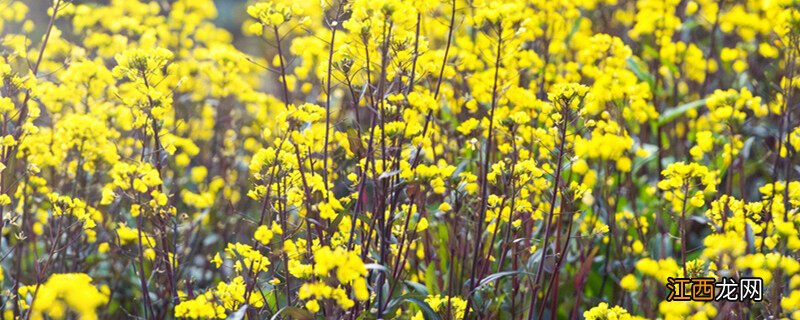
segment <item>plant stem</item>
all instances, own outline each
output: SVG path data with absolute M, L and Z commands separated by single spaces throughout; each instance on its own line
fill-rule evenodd
M 483 221 L 485 218 L 488 202 L 488 176 L 489 166 L 492 156 L 492 148 L 494 116 L 498 98 L 498 84 L 503 40 L 502 33 L 502 24 L 500 23 L 498 27 L 498 44 L 497 44 L 491 106 L 489 116 L 489 125 L 485 147 L 485 155 L 484 155 L 480 188 L 481 199 L 476 222 L 475 236 L 475 241 L 467 301 L 467 305 L 464 314 L 463 319 L 467 319 L 471 308 L 473 291 L 477 286 L 476 281 L 481 280 L 476 278 L 476 273 L 482 253 L 482 241 Z

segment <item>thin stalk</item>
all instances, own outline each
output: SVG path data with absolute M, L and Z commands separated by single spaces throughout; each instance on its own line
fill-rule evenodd
M 683 196 L 681 218 L 680 226 L 681 238 L 681 256 L 682 260 L 683 272 L 684 277 L 687 276 L 686 257 L 686 214 L 688 194 L 688 183 L 685 181 L 683 189 Z
M 32 70 L 34 78 L 38 72 L 39 67 L 43 58 L 44 52 L 54 25 L 55 19 L 58 12 L 61 0 L 56 0 L 53 6 L 53 12 L 50 18 L 44 40 L 43 41 L 40 47 L 37 60 Z M 27 104 L 31 97 L 31 92 L 27 89 L 20 108 L 20 114 L 16 122 L 17 131 L 14 137 L 16 141 L 23 133 L 22 125 L 27 117 L 27 110 L 28 112 Z
M 324 198 L 328 199 L 328 152 L 329 146 L 330 124 L 331 93 L 331 88 L 333 57 L 335 41 L 337 31 L 338 21 L 341 15 L 342 7 L 344 1 L 341 1 L 338 7 L 335 20 L 330 24 L 331 30 L 331 39 L 329 49 L 326 89 L 326 116 L 323 157 L 323 178 L 325 189 Z
M 561 125 L 559 146 L 556 169 L 555 169 L 553 190 L 550 205 L 550 209 L 548 213 L 544 234 L 544 240 L 542 248 L 542 253 L 535 277 L 533 290 L 529 308 L 528 320 L 532 320 L 533 312 L 538 299 L 538 291 L 541 287 L 541 283 L 545 257 L 549 242 L 549 238 L 552 221 L 554 214 L 556 201 L 559 195 L 560 179 L 562 168 L 565 149 L 566 134 L 567 124 L 569 120 L 569 106 L 564 105 L 562 110 L 563 116 Z
M 476 273 L 482 251 L 482 241 L 483 221 L 485 218 L 488 202 L 488 181 L 487 177 L 492 154 L 492 145 L 494 126 L 494 115 L 497 104 L 498 96 L 498 84 L 503 40 L 502 33 L 502 24 L 499 25 L 498 32 L 498 42 L 496 51 L 495 68 L 492 93 L 491 107 L 489 117 L 489 127 L 485 147 L 486 149 L 483 164 L 481 180 L 481 200 L 478 212 L 474 237 L 475 241 L 469 286 L 469 294 L 467 298 L 467 305 L 464 314 L 463 319 L 467 319 L 471 308 L 473 291 L 477 285 L 476 282 Z
M 290 100 L 289 93 L 286 76 L 286 69 L 284 61 L 280 34 L 277 26 L 274 26 L 273 28 L 276 39 L 276 44 L 278 53 L 280 69 L 280 73 L 282 81 L 283 91 L 283 100 L 288 109 Z
M 440 93 L 440 91 L 443 75 L 452 41 L 454 28 L 455 28 L 456 0 L 452 0 L 451 5 L 451 11 L 450 22 L 447 41 L 445 48 L 445 51 L 436 86 L 434 93 L 434 100 L 437 100 Z M 429 128 L 429 125 L 432 119 L 432 110 L 429 110 L 422 130 L 422 137 L 426 137 L 427 132 Z M 417 154 L 412 164 L 412 168 L 415 168 L 421 160 L 420 155 L 421 143 L 417 148 Z

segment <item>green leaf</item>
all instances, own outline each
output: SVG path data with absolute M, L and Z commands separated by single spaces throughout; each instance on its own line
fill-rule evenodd
M 657 126 L 661 126 L 669 122 L 686 113 L 687 111 L 695 109 L 705 105 L 708 99 L 701 99 L 699 100 L 693 101 L 667 110 L 662 113 L 659 118 L 657 122 Z
M 405 280 L 404 283 L 415 291 L 421 293 L 419 294 L 428 295 L 428 289 L 422 284 L 418 282 L 408 281 L 410 280 Z
M 480 283 L 478 287 L 484 286 L 485 285 L 489 283 L 504 277 L 513 276 L 518 274 L 529 275 L 533 275 L 533 274 L 520 270 L 516 270 L 512 271 L 506 271 L 494 273 L 483 278 Z
M 247 310 L 248 306 L 247 304 L 244 304 L 236 311 L 230 314 L 226 319 L 227 320 L 242 320 L 244 317 Z
M 657 154 L 658 150 L 657 146 L 650 144 L 644 143 L 640 148 L 644 149 L 649 155 L 644 158 L 640 158 L 636 157 L 634 160 L 633 168 L 632 172 L 635 173 L 642 167 L 651 161 L 657 158 Z
M 648 83 L 652 89 L 654 86 L 655 78 L 648 72 L 640 68 L 639 64 L 634 60 L 633 56 L 629 56 L 626 60 L 627 65 L 629 66 L 631 70 L 639 79 Z
M 578 17 L 573 24 L 571 29 L 569 33 L 565 39 L 564 42 L 569 42 L 577 31 L 581 28 L 580 27 L 582 21 L 582 17 Z
M 428 303 L 423 300 L 417 298 L 411 297 L 406 297 L 404 300 L 411 302 L 417 305 L 421 310 L 423 314 L 424 319 L 429 320 L 436 320 L 440 319 L 437 313 L 432 309 Z
M 379 178 L 381 180 L 394 176 L 400 173 L 403 170 L 395 170 L 393 171 L 385 172 L 380 175 Z
M 373 270 L 385 273 L 388 275 L 389 275 L 389 269 L 384 266 L 379 264 L 373 263 L 369 263 L 371 264 L 365 264 L 365 268 L 369 270 Z
M 474 288 L 472 292 L 469 293 L 470 295 L 477 291 L 484 286 L 499 279 L 504 277 L 515 276 L 520 274 L 534 276 L 534 274 L 521 270 L 515 270 L 513 271 L 508 271 L 498 272 L 487 276 L 482 279 L 478 285 Z
M 438 287 L 438 285 L 435 268 L 429 267 L 427 269 L 426 267 L 425 278 L 425 282 L 426 288 L 433 291 L 433 292 L 437 293 L 440 291 Z
M 278 311 L 270 318 L 271 320 L 282 319 L 313 319 L 313 315 L 308 312 L 307 310 L 296 307 L 290 306 L 286 306 L 288 307 L 284 307 Z
M 351 214 L 343 213 L 339 213 L 336 218 L 332 221 L 330 223 L 327 231 L 331 234 L 336 233 L 334 232 L 338 231 L 339 225 L 346 216 L 349 220 L 352 216 Z
M 439 315 L 432 309 L 428 303 L 424 301 L 424 296 L 417 293 L 409 293 L 411 294 L 406 294 L 393 299 L 387 303 L 386 310 L 384 314 L 387 315 L 395 314 L 395 312 L 400 306 L 403 302 L 410 302 L 416 305 L 421 311 L 425 320 L 436 320 L 440 319 Z

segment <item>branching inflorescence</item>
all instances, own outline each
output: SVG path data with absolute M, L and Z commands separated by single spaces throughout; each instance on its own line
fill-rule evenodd
M 797 63 L 800 52 L 800 8 L 796 1 L 640 0 L 474 0 L 402 0 L 250 1 L 231 8 L 243 20 L 227 30 L 216 25 L 218 12 L 212 0 L 0 1 L 0 285 L 0 305 L 5 319 L 226 319 L 479 319 L 800 318 L 800 185 Z M 691 278 L 719 282 L 761 280 L 758 298 L 705 299 L 698 281 L 685 288 L 695 301 L 685 301 L 676 286 Z

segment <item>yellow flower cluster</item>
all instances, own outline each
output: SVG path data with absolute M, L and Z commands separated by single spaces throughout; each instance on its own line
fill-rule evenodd
M 105 305 L 108 301 L 110 292 L 107 286 L 97 289 L 92 283 L 92 278 L 86 274 L 78 273 L 53 274 L 43 284 L 23 286 L 18 289 L 19 295 L 24 298 L 32 296 L 31 300 L 21 302 L 24 308 L 30 308 L 32 319 L 44 319 L 45 316 L 54 319 L 60 319 L 69 318 L 72 313 L 81 319 L 99 319 L 97 309 Z
M 217 287 L 202 294 L 192 299 L 185 300 L 175 306 L 175 317 L 194 319 L 225 319 L 229 312 L 238 310 L 240 306 L 246 303 L 254 307 L 259 308 L 265 305 L 265 299 L 259 291 L 249 291 L 242 276 L 231 279 L 230 283 L 220 282 Z
M 659 189 L 663 190 L 665 199 L 671 201 L 673 210 L 675 213 L 685 212 L 688 204 L 695 208 L 702 208 L 705 204 L 705 193 L 712 193 L 716 191 L 717 179 L 715 172 L 711 171 L 705 166 L 695 163 L 690 163 L 678 162 L 669 165 L 662 173 L 665 178 L 658 183 Z
M 298 297 L 306 301 L 305 306 L 310 311 L 315 312 L 319 311 L 319 302 L 325 299 L 331 299 L 344 309 L 350 309 L 355 305 L 355 301 L 350 298 L 354 297 L 359 301 L 364 301 L 369 298 L 366 280 L 367 270 L 359 255 L 353 251 L 347 251 L 340 247 L 333 249 L 329 247 L 320 247 L 313 250 L 313 266 L 297 263 L 290 265 L 290 273 L 300 279 L 307 278 L 318 279 L 303 284 L 298 291 Z M 343 285 L 351 288 L 352 296 L 344 289 Z
M 596 306 L 588 310 L 583 313 L 583 317 L 588 320 L 624 320 L 643 319 L 643 318 L 635 316 L 630 315 L 628 311 L 618 306 L 609 307 L 607 303 L 601 302 Z
M 262 1 L 208 0 L 0 1 L 0 257 L 0 280 L 13 291 L 0 295 L 0 306 L 6 319 L 118 318 L 171 319 L 187 318 L 466 319 L 581 317 L 588 319 L 797 318 L 800 314 L 800 171 L 800 130 L 797 98 L 800 91 L 800 10 L 796 1 L 638 0 L 444 0 Z M 744 303 L 664 301 L 668 277 L 762 277 L 764 300 Z

